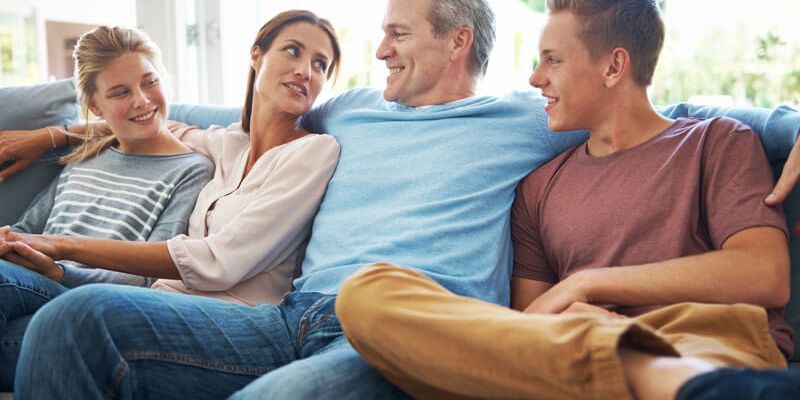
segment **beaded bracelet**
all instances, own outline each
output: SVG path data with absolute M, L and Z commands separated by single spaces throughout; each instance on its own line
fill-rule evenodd
M 48 132 L 50 136 L 53 148 L 54 149 L 57 147 L 52 129 L 48 126 L 46 127 L 45 127 Z

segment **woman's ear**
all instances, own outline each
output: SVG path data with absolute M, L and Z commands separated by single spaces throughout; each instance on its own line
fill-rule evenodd
M 262 57 L 262 53 L 259 47 L 257 46 L 253 46 L 251 50 L 251 59 L 250 63 L 251 67 L 255 70 L 257 70 L 260 65 Z

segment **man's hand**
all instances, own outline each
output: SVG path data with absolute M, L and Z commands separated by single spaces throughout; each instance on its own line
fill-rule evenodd
M 797 183 L 800 176 L 800 141 L 796 141 L 784 165 L 781 175 L 771 193 L 766 197 L 764 201 L 767 205 L 774 206 L 783 202 L 789 195 Z M 800 222 L 793 227 L 793 234 L 800 234 Z
M 30 131 L 10 130 L 12 131 L 0 131 L 0 165 L 10 162 L 8 166 L 0 170 L 0 183 L 7 178 L 23 170 L 40 158 L 48 151 L 53 148 L 53 141 L 46 127 Z
M 585 289 L 587 284 L 581 272 L 577 272 L 553 286 L 535 299 L 524 311 L 527 313 L 544 313 L 555 314 L 562 313 L 575 303 L 583 303 L 588 305 L 590 302 L 586 294 Z

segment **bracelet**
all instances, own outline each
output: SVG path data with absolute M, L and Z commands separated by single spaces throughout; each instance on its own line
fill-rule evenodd
M 53 149 L 57 148 L 57 147 L 52 129 L 48 126 L 46 127 L 45 127 L 48 132 L 50 136 L 53 148 Z
M 70 132 L 67 124 L 64 124 L 63 126 L 65 133 L 65 146 L 69 146 L 69 134 Z

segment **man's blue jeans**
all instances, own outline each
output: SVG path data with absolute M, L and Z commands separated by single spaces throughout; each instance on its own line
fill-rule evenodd
M 52 299 L 68 290 L 67 288 L 39 274 L 17 265 L 0 259 L 0 391 L 13 391 L 14 374 L 24 334 L 32 315 L 41 307 Z
M 91 285 L 71 290 L 47 304 L 33 318 L 24 339 L 16 378 L 15 399 L 75 398 L 86 399 L 118 398 L 123 399 L 219 399 L 231 396 L 236 399 L 389 399 L 407 397 L 362 360 L 345 340 L 334 312 L 335 296 L 312 293 L 289 293 L 280 305 L 262 304 L 254 308 L 205 298 L 116 285 Z

